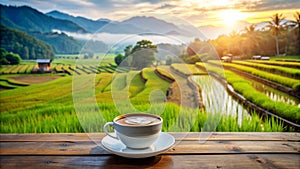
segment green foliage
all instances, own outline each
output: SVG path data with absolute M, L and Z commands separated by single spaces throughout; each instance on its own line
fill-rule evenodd
M 120 65 L 125 58 L 122 54 L 118 54 L 115 58 L 114 60 L 117 65 Z
M 115 63 L 118 65 L 123 64 L 120 66 L 128 66 L 135 69 L 142 69 L 151 65 L 155 59 L 154 53 L 157 52 L 157 46 L 152 44 L 152 42 L 148 40 L 141 40 L 136 43 L 134 47 L 133 47 L 130 45 L 128 46 L 124 49 L 125 55 L 118 54 L 115 59 Z
M 286 77 L 285 77 L 271 73 L 270 73 L 253 68 L 245 66 L 229 63 L 223 63 L 225 62 L 221 63 L 225 66 L 226 66 L 240 70 L 262 78 L 278 83 L 291 88 L 299 90 L 300 82 L 299 80 L 294 79 Z M 211 63 L 215 63 L 217 62 L 211 61 L 208 62 Z
M 140 75 L 138 71 L 130 71 L 129 73 L 128 71 L 127 79 L 127 83 L 129 86 L 129 95 L 130 93 L 129 97 L 132 98 L 134 97 L 145 89 L 145 85 L 142 80 L 141 81 Z M 131 81 L 128 80 L 131 79 Z
M 51 32 L 47 33 L 37 32 L 28 32 L 28 34 L 34 37 L 51 45 L 54 52 L 54 53 L 65 54 L 74 54 L 79 53 L 81 49 L 84 44 L 82 44 L 78 41 L 71 37 L 70 37 L 63 33 Z
M 143 90 L 134 97 L 131 100 L 132 104 L 136 105 L 143 104 L 149 106 L 150 101 L 149 99 L 151 98 L 153 102 L 159 102 L 157 103 L 164 102 L 165 97 L 165 93 L 170 84 L 170 83 L 158 77 L 154 72 L 155 69 L 153 68 L 144 68 L 142 71 L 142 77 L 147 80 L 146 81 L 144 90 Z M 154 94 L 153 92 L 155 91 L 161 91 L 164 93 L 158 94 Z
M 212 50 L 213 48 L 209 42 L 207 41 L 201 41 L 197 38 L 195 38 L 194 42 L 190 43 L 186 50 L 186 54 L 184 54 L 180 55 L 180 57 L 185 63 L 190 64 L 194 64 L 197 62 L 202 62 L 207 61 L 210 56 L 214 56 L 215 54 L 216 53 Z
M 20 63 L 21 61 L 21 59 L 19 55 L 17 54 L 12 53 L 8 53 L 6 56 L 6 60 L 10 63 L 8 64 L 15 65 L 16 65 Z
M 13 29 L 4 27 L 5 26 L 0 26 L 1 46 L 3 48 L 10 52 L 16 53 L 20 55 L 22 59 L 27 59 L 48 58 L 54 58 L 54 54 L 52 50 L 51 46 L 41 41 L 34 38 L 23 32 L 18 31 Z
M 286 56 L 274 56 L 270 57 L 271 60 L 280 61 L 296 61 L 294 60 L 299 61 L 300 60 L 300 56 L 294 56 L 288 55 Z
M 242 61 L 233 61 L 233 63 L 234 63 L 247 66 L 256 68 L 262 70 L 277 74 L 277 72 L 286 74 L 287 75 L 290 77 L 296 77 L 300 78 L 300 69 L 296 69 L 292 68 L 277 66 L 270 65 L 255 63 L 257 64 L 250 63 L 252 62 Z
M 222 35 L 214 40 L 210 40 L 210 43 L 214 46 L 220 57 L 221 57 L 227 54 L 231 54 L 234 56 L 239 56 L 243 58 L 250 58 L 254 55 L 271 56 L 280 54 L 295 55 L 300 55 L 300 45 L 299 41 L 300 37 L 299 30 L 292 26 L 283 25 L 284 22 L 281 21 L 283 17 L 277 14 L 274 14 L 266 29 L 256 29 L 256 26 L 254 25 L 248 27 L 241 33 L 232 33 L 229 35 Z
M 174 77 L 169 73 L 165 70 L 162 68 L 166 66 L 160 66 L 156 69 L 159 73 L 160 74 L 174 81 L 175 81 Z
M 184 74 L 189 75 L 205 75 L 208 73 L 206 72 L 205 72 L 199 69 L 193 64 L 172 64 L 171 67 L 176 70 Z
M 20 63 L 21 61 L 21 59 L 19 55 L 11 52 L 7 52 L 5 49 L 1 48 L 0 57 L 0 65 L 16 65 Z
M 248 60 L 248 62 L 257 63 L 269 65 L 282 66 L 282 67 L 295 68 L 300 68 L 300 63 L 298 62 L 293 62 L 277 61 L 272 61 L 274 60 L 269 61 L 253 60 Z
M 103 132 L 102 127 L 107 121 L 112 121 L 115 116 L 119 115 L 117 110 L 113 103 L 101 103 L 97 105 L 100 110 L 101 111 L 93 116 L 89 115 L 89 108 L 87 105 L 85 114 L 81 115 L 79 120 L 72 105 L 66 106 L 54 104 L 52 106 L 42 105 L 35 107 L 28 108 L 22 111 L 14 112 L 14 111 L 2 113 L 0 117 L 0 133 L 67 133 L 90 132 Z M 255 132 L 268 132 L 272 131 L 277 132 L 284 131 L 283 125 L 272 118 L 264 121 L 257 115 L 253 114 L 251 118 L 243 118 L 241 125 L 237 124 L 237 119 L 233 116 L 226 116 L 218 114 L 211 114 L 200 111 L 196 111 L 189 109 L 183 108 L 171 103 L 167 103 L 163 112 L 159 111 L 163 105 L 158 104 L 154 105 L 153 111 L 148 113 L 160 115 L 164 119 L 162 131 L 165 132 L 184 132 L 215 131 L 238 132 L 250 131 Z M 221 120 L 215 125 L 209 122 L 214 121 L 217 119 Z M 81 124 L 88 124 L 84 129 L 82 128 Z M 139 104 L 138 108 L 141 109 L 145 106 Z

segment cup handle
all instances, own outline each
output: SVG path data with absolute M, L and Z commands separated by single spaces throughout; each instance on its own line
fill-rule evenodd
M 118 137 L 111 135 L 107 130 L 107 126 L 111 125 L 112 126 L 113 126 L 113 122 L 107 122 L 103 127 L 104 132 L 109 136 L 115 139 L 119 140 Z

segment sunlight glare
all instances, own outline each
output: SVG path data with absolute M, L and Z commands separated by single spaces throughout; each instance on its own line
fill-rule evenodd
M 226 25 L 232 27 L 239 21 L 242 20 L 244 20 L 249 16 L 245 13 L 243 13 L 237 10 L 225 10 L 219 13 L 221 14 L 219 16 L 224 25 Z

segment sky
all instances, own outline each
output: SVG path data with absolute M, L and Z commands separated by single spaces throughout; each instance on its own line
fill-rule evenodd
M 1 4 L 21 6 L 22 5 L 28 5 L 44 13 L 56 10 L 76 16 L 82 16 L 91 19 L 107 18 L 111 20 L 120 21 L 133 16 L 154 13 L 163 16 L 168 15 L 177 18 L 177 17 L 197 27 L 213 26 L 218 27 L 224 26 L 230 29 L 234 29 L 241 25 L 238 23 L 256 23 L 264 21 L 269 21 L 271 16 L 277 13 L 281 13 L 288 19 L 294 20 L 293 15 L 296 11 L 300 12 L 300 0 L 147 0 L 69 0 L 0 0 Z
M 48 12 L 53 10 L 57 10 L 68 13 L 75 16 L 83 16 L 92 19 L 107 18 L 113 20 L 121 20 L 124 18 L 134 15 L 146 13 L 157 13 L 173 15 L 193 23 L 195 26 L 208 25 L 218 25 L 231 24 L 237 20 L 244 20 L 251 23 L 254 23 L 268 20 L 270 16 L 276 13 L 283 13 L 288 18 L 293 19 L 293 14 L 296 11 L 300 11 L 300 0 L 147 0 L 71 0 L 0 0 L 1 4 L 18 5 L 16 6 L 27 5 L 37 9 L 43 12 Z

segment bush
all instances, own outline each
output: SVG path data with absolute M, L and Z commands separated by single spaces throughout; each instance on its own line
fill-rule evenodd
M 16 54 L 11 52 L 7 52 L 5 49 L 1 48 L 0 51 L 0 65 L 16 65 L 20 63 L 21 61 L 21 56 L 20 58 L 19 54 Z
M 17 54 L 12 53 L 8 53 L 6 56 L 7 61 L 12 65 L 16 65 L 20 63 L 21 61 L 21 57 Z

